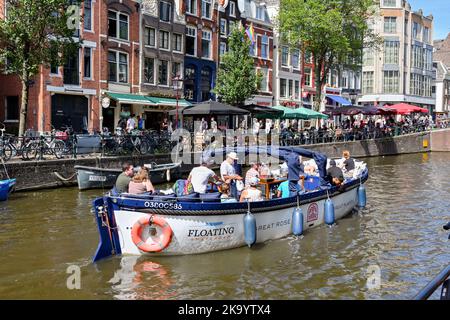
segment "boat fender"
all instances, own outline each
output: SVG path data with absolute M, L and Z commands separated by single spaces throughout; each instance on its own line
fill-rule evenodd
M 324 212 L 325 223 L 328 225 L 333 225 L 335 221 L 335 214 L 334 205 L 331 199 L 327 199 L 325 202 L 324 207 Z
M 302 210 L 299 206 L 298 208 L 295 208 L 292 215 L 292 231 L 294 235 L 299 236 L 303 234 L 303 225 L 304 219 Z
M 366 190 L 364 185 L 362 183 L 358 188 L 358 205 L 360 208 L 364 208 L 366 205 Z
M 171 177 L 170 170 L 169 168 L 166 172 L 166 178 L 167 182 L 170 182 L 171 181 Z
M 249 248 L 250 247 L 256 242 L 256 220 L 253 214 L 249 211 L 248 211 L 246 215 L 244 217 L 244 229 L 245 241 Z
M 450 279 L 448 279 L 443 283 L 441 293 L 440 300 L 450 300 Z
M 131 231 L 131 235 L 133 243 L 142 251 L 147 252 L 159 252 L 166 248 L 170 244 L 172 237 L 173 232 L 171 228 L 165 219 L 159 216 L 153 215 L 146 215 L 137 220 L 133 226 Z M 162 234 L 159 241 L 150 241 L 149 242 L 150 238 L 145 241 L 142 239 L 141 234 L 144 227 L 153 225 L 153 224 L 157 225 L 161 230 Z

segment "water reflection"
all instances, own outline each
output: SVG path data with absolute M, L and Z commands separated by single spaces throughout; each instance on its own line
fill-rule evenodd
M 323 226 L 306 232 L 303 238 L 291 237 L 259 244 L 251 249 L 247 247 L 205 254 L 170 257 L 118 256 L 92 264 L 91 259 L 99 242 L 94 218 L 90 212 L 92 199 L 102 194 L 102 190 L 79 191 L 73 188 L 13 194 L 10 200 L 0 205 L 0 298 L 123 299 L 405 299 L 412 297 L 450 261 L 450 248 L 448 235 L 441 227 L 450 220 L 448 209 L 450 205 L 450 153 L 435 153 L 366 159 L 371 174 L 366 186 L 368 205 L 362 212 L 356 212 L 339 221 L 336 227 L 330 228 Z M 74 264 L 80 266 L 82 271 L 81 291 L 71 291 L 66 288 L 67 267 Z M 366 286 L 369 266 L 379 266 L 381 273 L 381 288 L 370 291 Z

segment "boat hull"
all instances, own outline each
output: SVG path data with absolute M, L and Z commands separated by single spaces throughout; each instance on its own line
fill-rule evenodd
M 173 255 L 196 254 L 228 249 L 246 246 L 244 230 L 244 219 L 245 213 L 224 215 L 188 216 L 184 215 L 159 215 L 167 221 L 173 232 L 172 239 L 168 247 L 159 253 L 147 253 L 139 250 L 132 240 L 131 235 L 131 230 L 136 221 L 150 213 L 137 211 L 119 210 L 114 212 L 114 217 L 117 225 L 120 245 L 122 254 L 128 254 L 139 255 L 143 254 L 158 255 Z M 295 205 L 277 210 L 255 213 L 257 235 L 255 239 L 257 243 L 283 238 L 292 233 L 292 216 Z M 324 224 L 325 204 L 325 199 L 305 203 L 300 206 L 302 210 L 304 231 Z M 337 221 L 350 213 L 357 204 L 357 189 L 355 188 L 332 198 L 335 206 L 335 217 Z M 142 234 L 148 234 L 149 226 L 143 229 Z M 153 237 L 158 238 L 158 233 Z
M 99 188 L 112 188 L 116 181 L 118 176 L 122 171 L 119 169 L 113 169 L 90 167 L 78 166 L 74 166 L 77 173 L 77 178 L 78 186 L 79 190 L 83 190 Z M 164 183 L 170 181 L 174 178 L 176 169 L 179 167 L 177 166 L 173 165 L 169 167 L 162 167 L 159 169 L 154 170 L 150 170 L 150 178 L 153 184 L 157 184 Z M 167 170 L 170 170 L 170 174 L 168 176 Z
M 8 199 L 9 195 L 12 191 L 13 190 L 16 183 L 16 179 L 8 179 L 6 180 L 1 180 L 0 183 L 0 201 L 5 201 Z
M 138 197 L 106 197 L 95 199 L 93 204 L 100 236 L 100 243 L 94 258 L 95 261 L 113 254 L 121 254 L 163 256 L 197 254 L 246 246 L 244 228 L 244 217 L 248 210 L 247 203 L 219 203 L 197 202 L 163 201 L 151 197 L 147 199 Z M 303 231 L 325 224 L 325 202 L 329 197 L 334 205 L 335 220 L 341 219 L 351 212 L 358 204 L 358 187 L 368 179 L 367 169 L 363 176 L 359 179 L 353 179 L 339 189 L 333 187 L 300 194 L 299 198 L 293 197 L 282 199 L 275 199 L 250 203 L 250 211 L 256 219 L 256 243 L 283 238 L 292 234 L 293 212 L 299 205 L 303 213 Z M 164 219 L 173 231 L 170 243 L 160 252 L 144 252 L 138 248 L 132 239 L 131 233 L 134 226 L 139 219 L 149 215 L 156 215 Z M 143 227 L 140 235 L 144 242 L 150 237 L 159 242 L 161 229 L 147 226 Z

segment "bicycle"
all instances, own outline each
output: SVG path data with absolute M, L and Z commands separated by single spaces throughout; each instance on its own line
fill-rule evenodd
M 61 140 L 55 137 L 54 133 L 56 133 L 54 127 L 50 134 L 41 134 L 39 140 L 32 141 L 32 143 L 28 144 L 24 151 L 27 159 L 34 160 L 39 156 L 39 159 L 43 159 L 43 155 L 52 155 L 59 159 L 63 158 L 65 147 L 65 143 Z

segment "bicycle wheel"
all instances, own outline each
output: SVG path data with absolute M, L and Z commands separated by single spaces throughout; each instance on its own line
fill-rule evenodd
M 149 144 L 145 141 L 141 141 L 141 142 L 139 146 L 139 150 L 141 155 L 144 155 L 148 153 L 150 148 Z
M 39 154 L 40 150 L 39 142 L 37 141 L 31 141 L 26 145 L 24 146 L 22 156 L 24 160 L 35 160 Z
M 65 148 L 65 144 L 63 141 L 59 140 L 54 140 L 52 151 L 55 156 L 57 159 L 61 159 L 63 157 Z
M 8 144 L 3 147 L 2 154 L 3 159 L 5 162 L 10 160 L 12 156 L 13 152 L 13 151 L 12 147 Z

